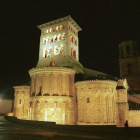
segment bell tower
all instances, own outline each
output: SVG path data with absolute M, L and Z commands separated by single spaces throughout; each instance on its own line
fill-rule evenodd
M 140 83 L 140 56 L 138 47 L 138 43 L 134 41 L 128 41 L 124 42 L 123 41 L 120 45 L 119 43 L 119 56 L 120 72 L 120 77 L 122 78 L 126 78 L 129 86 L 129 90 L 132 91 L 140 91 L 140 85 L 139 87 Z
M 59 66 L 68 67 L 76 69 L 77 74 L 78 73 L 80 72 L 81 74 L 83 70 L 83 66 L 79 63 L 79 47 L 78 32 L 82 30 L 81 29 L 75 21 L 69 16 L 62 18 L 43 24 L 38 26 L 38 27 L 41 31 L 40 42 L 39 54 L 39 58 L 38 62 L 37 67 L 48 66 Z

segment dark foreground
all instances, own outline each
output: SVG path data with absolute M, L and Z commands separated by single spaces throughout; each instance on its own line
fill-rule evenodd
M 82 140 L 86 139 L 101 140 L 140 140 L 140 134 L 136 132 L 133 132 L 133 129 L 129 130 L 128 131 L 124 129 L 120 132 L 120 131 L 115 133 L 109 132 L 111 133 L 97 132 L 88 132 L 90 133 L 86 132 L 74 131 L 52 129 L 46 128 L 39 126 L 27 125 L 25 124 L 15 123 L 5 120 L 4 117 L 0 116 L 0 140 Z

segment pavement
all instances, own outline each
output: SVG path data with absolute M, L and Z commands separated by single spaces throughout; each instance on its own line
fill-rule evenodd
M 114 133 L 94 133 L 89 132 L 91 133 L 85 132 L 87 133 L 75 131 L 61 130 L 52 129 L 30 125 L 25 124 L 15 123 L 5 120 L 3 116 L 0 116 L 0 140 L 84 140 L 88 139 L 99 140 L 140 140 L 140 135 L 130 132 L 118 133 L 112 134 Z

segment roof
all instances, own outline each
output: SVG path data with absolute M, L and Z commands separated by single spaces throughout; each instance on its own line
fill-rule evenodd
M 79 26 L 73 19 L 70 15 L 62 18 L 59 18 L 59 19 L 48 22 L 37 26 L 39 29 L 45 28 L 45 27 L 53 25 L 61 22 L 68 21 L 79 31 L 83 30 L 79 27 Z

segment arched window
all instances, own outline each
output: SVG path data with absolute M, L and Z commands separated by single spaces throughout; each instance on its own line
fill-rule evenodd
M 71 47 L 71 56 L 73 56 L 73 47 Z
M 55 61 L 54 60 L 50 62 L 50 66 L 55 66 Z
M 43 39 L 43 45 L 47 44 L 46 43 L 46 39 L 44 37 Z
M 60 25 L 60 30 L 62 30 L 62 25 Z
M 53 31 L 54 33 L 56 29 L 54 27 Z
M 63 25 L 63 29 L 65 29 L 65 27 L 67 26 Z
M 54 41 L 57 41 L 57 36 L 55 34 L 54 39 Z
M 60 55 L 64 54 L 63 53 L 63 45 L 60 45 Z
M 90 103 L 90 99 L 91 98 L 87 97 L 87 103 Z
M 73 56 L 76 60 L 76 50 L 74 50 L 73 52 Z
M 58 41 L 62 40 L 61 39 L 61 34 L 59 34 L 58 37 Z
M 53 43 L 53 37 L 52 37 L 50 42 Z
M 47 44 L 49 44 L 49 38 L 47 38 L 46 41 Z
M 21 98 L 19 101 L 19 104 L 21 104 Z
M 65 40 L 65 33 L 63 33 L 62 36 L 62 40 Z
M 52 28 L 50 28 L 50 34 L 52 32 Z
M 45 59 L 47 56 L 47 48 L 45 51 Z
M 48 32 L 48 30 L 46 30 L 46 35 Z
M 57 107 L 57 102 L 55 100 L 54 105 L 54 107 Z
M 60 30 L 59 29 L 58 25 L 56 28 L 56 31 Z

